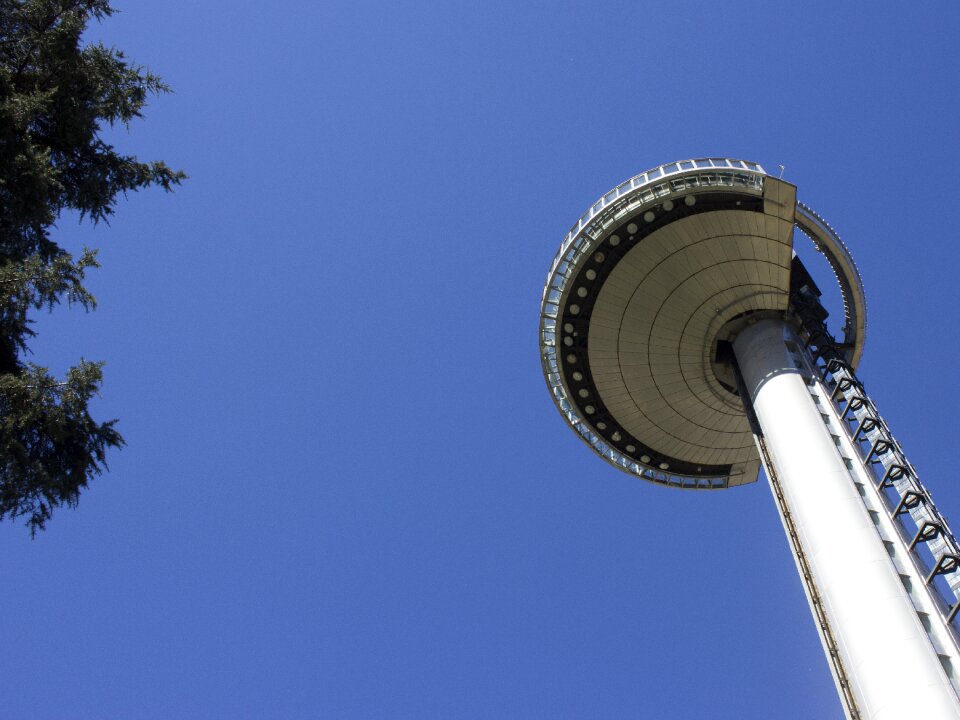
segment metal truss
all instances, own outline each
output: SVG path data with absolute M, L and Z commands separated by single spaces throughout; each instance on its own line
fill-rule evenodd
M 841 347 L 827 330 L 823 320 L 824 314 L 815 298 L 795 293 L 793 306 L 805 332 L 805 342 L 838 417 L 868 477 L 872 479 L 875 494 L 895 527 L 932 602 L 942 617 L 956 646 L 960 638 L 956 622 L 960 606 L 960 545 L 911 464 L 846 359 Z

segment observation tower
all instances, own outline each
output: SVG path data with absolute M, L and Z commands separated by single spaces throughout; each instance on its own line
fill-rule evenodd
M 580 439 L 611 466 L 641 479 L 681 489 L 721 490 L 754 482 L 763 464 L 847 718 L 855 719 L 960 718 L 960 646 L 957 623 L 960 600 L 960 546 L 855 373 L 866 335 L 865 295 L 854 261 L 836 233 L 816 212 L 796 200 L 796 187 L 768 174 L 757 163 L 709 157 L 666 164 L 630 178 L 598 199 L 571 228 L 550 268 L 541 304 L 540 349 L 545 379 L 558 410 Z M 842 339 L 828 332 L 820 291 L 794 251 L 795 230 L 808 237 L 833 269 L 845 307 Z

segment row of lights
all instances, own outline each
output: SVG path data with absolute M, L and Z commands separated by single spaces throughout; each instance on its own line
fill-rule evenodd
M 573 323 L 565 323 L 563 327 L 565 334 L 563 341 L 565 346 L 570 347 L 574 345 L 575 329 Z M 626 229 L 629 236 L 629 240 L 633 240 L 639 228 L 636 223 L 630 222 Z M 588 268 L 584 273 L 584 277 L 590 281 L 596 279 L 598 273 L 592 268 Z M 645 222 L 651 223 L 656 219 L 656 215 L 651 209 L 644 213 L 643 218 Z M 590 292 L 586 287 L 582 286 L 575 291 L 578 298 L 586 298 Z M 607 258 L 601 250 L 594 254 L 593 260 L 600 265 Z M 614 233 L 608 239 L 610 246 L 615 247 L 620 244 L 621 238 Z M 674 209 L 673 201 L 668 199 L 661 204 L 662 208 L 666 213 Z M 569 314 L 578 315 L 581 309 L 578 304 L 572 304 L 567 307 Z M 595 414 L 596 408 L 592 405 L 588 404 L 582 407 L 587 416 Z M 577 393 L 580 399 L 584 400 L 588 398 L 590 394 L 586 388 L 580 388 Z M 692 195 L 687 195 L 684 199 L 684 203 L 689 207 L 694 205 L 697 199 Z M 614 431 L 609 437 L 615 443 L 622 441 L 622 434 L 618 431 Z M 566 356 L 567 364 L 572 365 L 577 364 L 577 356 L 571 353 Z M 573 371 L 572 378 L 577 382 L 582 382 L 583 374 L 579 371 Z M 631 455 L 636 452 L 636 446 L 627 443 L 624 450 Z M 601 421 L 595 424 L 596 428 L 602 432 L 607 429 L 607 424 Z M 640 461 L 646 464 L 651 463 L 651 457 L 645 454 L 640 456 Z M 661 462 L 658 467 L 662 470 L 669 470 L 669 463 Z
M 638 229 L 638 224 L 630 222 L 627 226 L 627 231 L 629 235 L 629 240 L 633 240 Z M 648 224 L 653 222 L 656 218 L 656 214 L 651 209 L 644 213 L 643 218 Z M 661 204 L 662 210 L 669 213 L 675 206 L 673 201 L 668 199 Z M 622 241 L 618 235 L 614 234 L 607 239 L 610 245 L 615 248 Z M 601 250 L 593 255 L 594 262 L 603 263 L 607 257 Z M 683 200 L 688 207 L 695 205 L 696 199 L 694 195 L 686 195 Z M 596 277 L 596 271 L 592 268 L 585 271 L 585 278 L 593 281 Z M 578 304 L 573 304 L 568 307 L 568 311 L 574 315 L 578 315 L 581 309 Z M 584 287 L 579 287 L 576 292 L 578 297 L 585 298 L 588 294 L 588 290 Z M 572 340 L 564 343 L 568 346 L 573 345 Z

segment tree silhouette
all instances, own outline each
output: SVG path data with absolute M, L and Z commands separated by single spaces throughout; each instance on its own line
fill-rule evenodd
M 113 421 L 96 422 L 88 411 L 89 400 L 100 390 L 103 363 L 81 360 L 59 380 L 45 368 L 24 361 L 33 332 L 30 313 L 66 302 L 92 310 L 96 300 L 83 286 L 86 270 L 97 267 L 96 250 L 85 250 L 76 258 L 57 244 L 50 232 L 64 211 L 77 211 L 81 218 L 95 223 L 109 219 L 119 195 L 156 184 L 168 191 L 186 177 L 161 162 L 146 162 L 118 153 L 100 136 L 103 128 L 139 118 L 149 96 L 169 91 L 161 79 L 127 60 L 121 51 L 98 44 L 81 44 L 82 34 L 91 20 L 100 20 L 114 13 L 107 0 L 0 0 L 0 518 L 24 516 L 32 534 L 44 527 L 56 506 L 76 506 L 82 488 L 105 469 L 107 449 L 125 444 Z

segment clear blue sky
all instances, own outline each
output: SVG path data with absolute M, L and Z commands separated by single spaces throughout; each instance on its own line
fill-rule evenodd
M 102 306 L 93 315 L 65 309 L 42 318 L 34 360 L 60 370 L 80 357 L 108 360 L 99 417 L 117 417 L 130 446 L 110 457 L 111 470 L 32 542 L 23 525 L 2 523 L 1 717 L 32 719 L 109 718 L 841 718 L 841 711 L 767 485 L 692 495 L 644 484 L 601 463 L 563 424 L 541 379 L 537 347 L 538 303 L 548 265 L 571 222 L 608 188 L 651 165 L 704 154 L 743 157 L 776 168 L 838 229 L 858 260 L 869 297 L 868 337 L 861 376 L 943 511 L 960 519 L 960 488 L 955 473 L 958 231 L 955 223 L 960 12 L 954 3 L 627 3 L 116 2 L 123 12 L 91 32 L 165 77 L 176 91 L 150 105 L 146 121 L 111 135 L 122 149 L 185 169 L 192 179 L 172 196 L 155 191 L 129 196 L 111 225 L 91 230 L 65 218 L 57 238 L 68 247 L 100 246 L 103 265 L 90 282 Z

